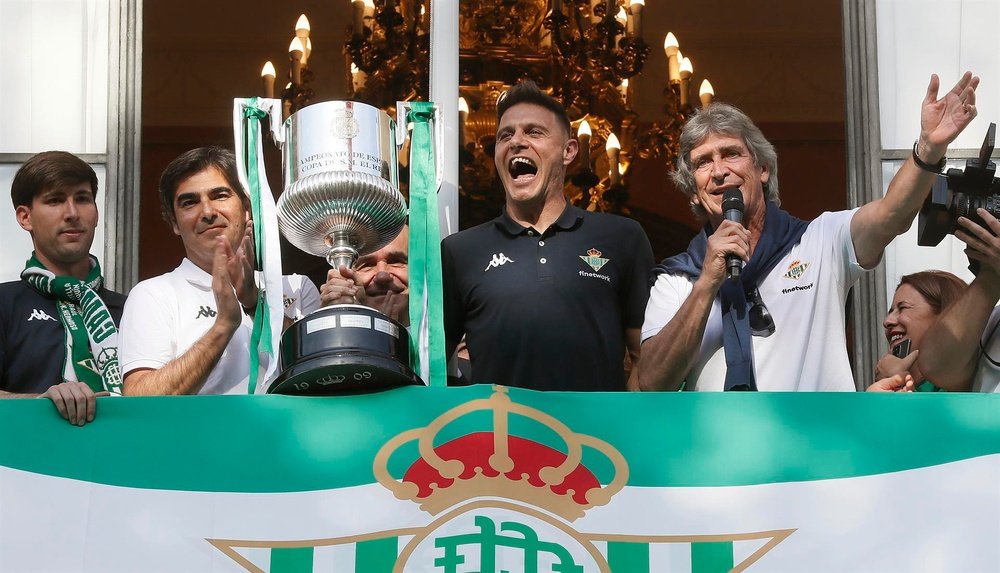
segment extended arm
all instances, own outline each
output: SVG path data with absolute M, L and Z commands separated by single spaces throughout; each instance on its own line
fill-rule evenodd
M 1000 296 L 1000 239 L 989 231 L 963 217 L 959 221 L 962 228 L 956 234 L 958 238 L 967 244 L 966 255 L 980 263 L 980 271 L 969 287 L 957 301 L 943 311 L 925 335 L 918 363 L 919 368 L 923 375 L 939 387 L 954 391 L 969 390 L 980 354 L 980 343 L 983 331 Z M 1000 222 L 983 209 L 977 212 L 995 234 L 1000 234 Z
M 231 280 L 227 265 L 234 252 L 224 238 L 220 237 L 216 247 L 212 276 L 212 286 L 218 309 L 215 321 L 208 331 L 186 351 L 160 369 L 138 369 L 127 374 L 124 380 L 125 395 L 176 395 L 196 393 L 204 384 L 212 370 L 218 362 L 230 340 L 242 321 L 242 310 Z
M 861 207 L 852 219 L 851 233 L 859 265 L 870 270 L 880 262 L 885 247 L 896 237 L 909 228 L 933 182 L 935 175 L 920 168 L 911 156 L 904 163 L 891 181 L 885 196 Z M 939 100 L 937 96 L 940 81 L 936 75 L 932 75 L 921 109 L 921 130 L 915 152 L 925 164 L 935 165 L 944 157 L 948 146 L 976 116 L 975 93 L 980 79 L 967 72 L 956 85 Z

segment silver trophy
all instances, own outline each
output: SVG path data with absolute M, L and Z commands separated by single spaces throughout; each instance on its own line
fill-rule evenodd
M 351 267 L 358 257 L 377 251 L 397 237 L 406 220 L 406 203 L 398 187 L 397 125 L 386 113 L 368 104 L 346 101 L 329 101 L 305 107 L 288 118 L 272 135 L 282 147 L 284 190 L 277 203 L 278 224 L 282 234 L 296 247 L 308 253 L 326 258 L 332 267 Z M 405 326 L 369 307 L 349 303 L 322 308 L 292 325 L 282 334 L 280 373 L 268 389 L 268 393 L 322 395 L 423 383 L 409 367 L 410 339 Z

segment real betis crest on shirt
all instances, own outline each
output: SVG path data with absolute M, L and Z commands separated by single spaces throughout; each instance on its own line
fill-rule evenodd
M 587 256 L 580 256 L 581 259 L 592 268 L 595 272 L 600 270 L 610 259 L 602 257 L 602 252 L 596 249 L 592 248 L 587 251 Z

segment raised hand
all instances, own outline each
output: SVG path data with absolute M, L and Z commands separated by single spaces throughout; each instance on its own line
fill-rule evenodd
M 899 358 L 889 353 L 881 357 L 875 368 L 875 378 L 885 378 L 897 375 L 904 375 L 911 372 L 919 356 L 919 350 L 915 350 L 905 357 Z
M 925 162 L 936 163 L 944 154 L 947 147 L 977 115 L 976 102 L 976 92 L 980 79 L 967 71 L 953 88 L 938 99 L 938 90 L 941 82 L 936 74 L 932 74 L 921 109 L 921 132 L 917 153 Z
M 216 245 L 213 262 L 212 287 L 217 307 L 217 313 L 216 322 L 225 325 L 232 333 L 242 323 L 243 312 L 232 281 L 230 270 L 232 266 L 232 262 L 236 257 L 228 240 L 223 235 L 216 238 Z
M 969 258 L 980 263 L 980 269 L 979 276 L 985 278 L 986 273 L 990 274 L 994 284 L 1000 288 L 1000 222 L 987 211 L 981 208 L 977 210 L 977 214 L 987 227 L 984 227 L 965 217 L 960 217 L 958 221 L 959 228 L 954 235 L 968 246 L 964 251 Z
M 256 260 L 253 227 L 253 222 L 247 216 L 244 235 L 234 255 L 230 257 L 227 266 L 227 271 L 230 277 L 230 282 L 234 286 L 238 300 L 244 308 L 251 309 L 257 304 L 258 296 L 258 289 L 255 279 Z
M 735 254 L 743 260 L 748 262 L 750 255 L 749 231 L 740 224 L 733 221 L 724 220 L 711 236 L 709 236 L 704 259 L 701 277 L 710 281 L 715 290 L 719 288 L 726 278 L 726 257 L 730 254 Z

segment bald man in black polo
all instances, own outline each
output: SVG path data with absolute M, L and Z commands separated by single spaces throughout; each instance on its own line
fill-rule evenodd
M 445 303 L 445 326 L 450 350 L 455 348 L 464 333 L 472 360 L 472 380 L 543 390 L 584 391 L 613 391 L 626 389 L 623 364 L 626 350 L 634 362 L 638 357 L 639 333 L 649 292 L 648 277 L 653 261 L 650 244 L 639 224 L 627 218 L 584 211 L 568 203 L 563 193 L 566 168 L 576 156 L 579 144 L 571 138 L 569 121 L 561 104 L 527 81 L 509 90 L 498 104 L 498 127 L 495 160 L 506 195 L 504 212 L 495 220 L 446 238 L 442 244 Z

